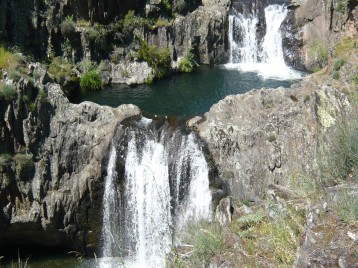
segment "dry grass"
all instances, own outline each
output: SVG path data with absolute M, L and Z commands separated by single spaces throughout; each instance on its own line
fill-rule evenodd
M 20 57 L 16 54 L 9 51 L 2 47 L 0 47 L 0 69 L 7 70 L 7 71 L 15 69 L 19 64 L 20 62 Z

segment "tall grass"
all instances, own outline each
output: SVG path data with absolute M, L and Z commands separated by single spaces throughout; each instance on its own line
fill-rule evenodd
M 0 69 L 6 70 L 10 70 L 14 69 L 18 66 L 20 61 L 20 57 L 17 54 L 13 53 L 6 49 L 2 47 L 0 47 Z

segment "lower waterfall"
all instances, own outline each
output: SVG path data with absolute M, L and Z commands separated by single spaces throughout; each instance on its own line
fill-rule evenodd
M 209 186 L 209 168 L 207 164 L 199 142 L 193 133 L 185 135 L 178 130 L 174 130 L 165 123 L 159 127 L 155 121 L 143 118 L 130 127 L 120 129 L 120 141 L 112 145 L 105 182 L 103 206 L 102 256 L 99 267 L 166 267 L 166 255 L 176 243 L 178 233 L 188 223 L 202 219 L 211 220 L 211 194 Z
M 300 79 L 302 74 L 285 65 L 282 46 L 282 37 L 280 27 L 287 15 L 288 11 L 286 6 L 274 4 L 265 8 L 266 33 L 261 45 L 256 38 L 257 33 L 258 15 L 255 11 L 244 15 L 234 11 L 234 14 L 229 16 L 229 30 L 230 58 L 229 63 L 224 66 L 229 69 L 238 69 L 245 72 L 257 72 L 261 77 L 285 80 L 288 79 Z

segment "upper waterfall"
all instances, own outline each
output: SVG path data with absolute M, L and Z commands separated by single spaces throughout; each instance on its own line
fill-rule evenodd
M 265 8 L 266 33 L 261 44 L 257 39 L 258 16 L 257 11 L 253 10 L 247 14 L 243 14 L 236 12 L 229 16 L 229 32 L 230 54 L 230 62 L 226 64 L 226 68 L 237 68 L 241 71 L 248 72 L 258 72 L 263 78 L 284 79 L 300 79 L 302 74 L 285 65 L 282 46 L 282 37 L 280 27 L 288 12 L 287 6 L 274 4 Z
M 209 187 L 209 169 L 199 142 L 193 133 L 186 135 L 170 127 L 166 123 L 158 127 L 157 122 L 143 118 L 121 131 L 121 140 L 112 146 L 107 171 L 103 204 L 103 219 L 102 250 L 103 256 L 100 267 L 166 267 L 165 257 L 177 239 L 177 232 L 185 227 L 187 223 L 203 219 L 211 220 L 211 193 Z

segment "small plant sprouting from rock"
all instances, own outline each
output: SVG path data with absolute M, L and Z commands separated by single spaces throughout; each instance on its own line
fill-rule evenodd
M 315 63 L 314 69 L 317 68 L 321 68 L 325 66 L 327 64 L 328 60 L 328 50 L 326 46 L 321 42 L 320 41 L 316 41 L 314 42 L 313 42 L 309 49 L 309 55 L 314 61 L 314 65 Z
M 339 71 L 341 67 L 345 64 L 345 60 L 344 60 L 340 58 L 336 59 L 335 58 L 333 65 L 333 70 L 335 71 Z
M 0 98 L 4 98 L 5 100 L 10 101 L 15 100 L 17 93 L 15 87 L 11 85 L 2 85 L 0 89 Z
M 13 158 L 10 154 L 4 153 L 5 154 L 0 154 L 0 167 L 5 168 L 3 167 L 7 167 L 12 164 Z
M 310 99 L 310 95 L 305 95 L 304 97 L 304 101 L 305 103 L 309 101 Z
M 97 71 L 93 70 L 86 73 L 84 73 L 80 80 L 80 86 L 83 93 L 87 92 L 88 91 L 94 91 L 101 90 L 103 85 L 102 82 L 102 80 L 100 76 Z
M 192 50 L 187 50 L 185 55 L 181 60 L 179 64 L 179 70 L 180 72 L 189 73 L 193 71 L 198 65 L 194 58 L 194 54 L 190 51 Z
M 357 224 L 358 224 L 358 198 L 357 193 L 351 192 L 347 192 L 340 195 L 337 201 L 338 214 L 342 220 L 348 223 Z
M 272 143 L 273 142 L 277 140 L 276 134 L 274 133 L 270 133 L 267 138 L 268 141 Z
M 64 36 L 68 37 L 72 35 L 75 31 L 75 24 L 73 20 L 73 16 L 67 16 L 66 18 L 60 25 L 61 32 Z
M 338 80 L 340 77 L 339 71 L 333 71 L 332 74 L 332 78 L 336 80 Z

